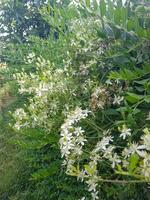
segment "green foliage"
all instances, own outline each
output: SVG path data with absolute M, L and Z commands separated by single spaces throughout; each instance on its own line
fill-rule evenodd
M 39 7 L 47 1 L 43 0 L 40 0 L 36 2 L 27 0 L 28 1 L 18 0 L 2 0 L 0 3 L 1 12 L 0 13 L 1 30 L 1 34 L 0 36 L 3 41 L 9 40 L 20 43 L 25 42 L 28 36 L 31 35 L 36 35 L 40 37 L 44 38 L 48 36 L 50 31 L 50 27 L 48 25 L 41 16 L 39 12 Z

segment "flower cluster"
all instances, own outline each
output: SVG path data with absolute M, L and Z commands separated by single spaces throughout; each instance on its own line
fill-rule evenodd
M 101 109 L 104 109 L 105 104 L 106 105 L 109 98 L 109 96 L 108 92 L 105 87 L 96 87 L 94 91 L 91 95 L 91 107 L 94 112 L 97 108 Z
M 29 127 L 29 125 L 32 127 L 40 126 L 45 128 L 49 127 L 50 128 L 49 118 L 55 115 L 58 111 L 60 107 L 63 107 L 61 100 L 63 97 L 68 91 L 68 81 L 66 76 L 65 78 L 64 70 L 60 69 L 53 69 L 53 65 L 48 61 L 41 57 L 38 57 L 36 61 L 36 72 L 34 73 L 28 73 L 23 70 L 19 73 L 14 74 L 14 78 L 17 82 L 19 86 L 19 93 L 22 94 L 26 94 L 30 96 L 28 105 L 25 105 L 25 108 L 27 116 L 26 119 L 25 117 L 26 123 L 24 123 L 22 119 L 21 113 L 16 111 L 13 116 L 16 122 L 14 126 L 14 128 L 18 130 L 21 128 Z M 30 55 L 31 58 L 34 55 Z
M 2 62 L 0 62 L 0 71 L 3 71 L 7 69 L 8 67 L 6 63 Z
M 85 19 L 77 18 L 71 19 L 68 27 L 69 32 L 72 37 L 68 38 L 69 44 L 69 48 L 65 51 L 67 56 L 63 59 L 61 69 L 51 63 L 42 57 L 37 57 L 34 53 L 30 53 L 26 58 L 26 63 L 30 64 L 34 63 L 36 68 L 34 73 L 28 73 L 24 71 L 15 75 L 14 76 L 19 86 L 19 93 L 29 95 L 28 102 L 24 109 L 17 109 L 13 116 L 16 122 L 14 126 L 17 130 L 27 127 L 40 127 L 50 133 L 53 129 L 50 127 L 54 127 L 54 132 L 60 133 L 59 143 L 60 147 L 61 155 L 67 174 L 78 177 L 77 179 L 86 183 L 93 200 L 99 199 L 99 195 L 98 191 L 99 181 L 106 177 L 106 172 L 104 175 L 100 170 L 102 165 L 108 166 L 108 171 L 114 174 L 108 179 L 115 178 L 115 173 L 117 168 L 117 173 L 130 175 L 148 180 L 150 176 L 150 132 L 149 128 L 144 128 L 144 135 L 142 131 L 144 127 L 149 127 L 147 121 L 150 120 L 150 114 L 147 115 L 147 111 L 143 111 L 141 106 L 141 98 L 144 108 L 144 101 L 147 103 L 144 109 L 148 107 L 149 97 L 145 100 L 148 89 L 144 89 L 145 82 L 135 81 L 138 74 L 142 77 L 142 69 L 136 73 L 132 73 L 128 76 L 128 71 L 120 69 L 120 58 L 116 57 L 117 53 L 112 49 L 123 49 L 122 44 L 118 41 L 112 40 L 107 41 L 97 37 L 100 27 L 102 28 L 103 24 L 99 17 L 94 16 L 88 17 L 88 13 Z M 81 1 L 75 0 L 69 4 L 69 7 L 82 7 Z M 146 118 L 138 125 L 140 118 L 137 113 L 143 114 Z M 136 84 L 134 88 L 131 88 L 134 81 L 142 86 L 138 88 Z M 93 110 L 93 115 L 89 117 L 90 110 Z M 124 62 L 130 62 L 129 58 L 125 58 Z M 136 92 L 136 88 L 138 91 L 138 95 L 130 92 Z M 110 32 L 109 28 L 110 24 L 105 31 Z M 68 113 L 72 108 L 76 108 L 72 112 Z M 80 105 L 85 110 L 75 106 Z M 130 78 L 133 83 L 130 85 Z M 111 69 L 113 73 L 109 75 Z M 146 69 L 143 73 L 145 77 Z M 137 58 L 133 59 L 135 63 Z M 61 1 L 56 2 L 61 4 Z M 81 199 L 86 199 L 86 196 Z
M 36 56 L 34 52 L 30 53 L 29 53 L 24 60 L 26 62 L 24 63 L 30 64 L 34 62 L 35 60 L 35 56 Z
M 130 157 L 133 155 L 137 155 L 140 161 L 139 163 L 140 165 L 140 172 L 145 178 L 149 180 L 150 174 L 150 156 L 149 151 L 150 151 L 149 147 L 150 141 L 150 132 L 148 128 L 145 128 L 144 131 L 145 134 L 141 137 L 141 144 L 136 143 L 138 142 L 133 142 L 128 144 L 128 147 L 125 147 L 122 152 L 122 155 L 124 159 L 123 164 L 125 164 L 124 166 L 126 169 L 130 162 Z
M 82 155 L 82 147 L 83 147 L 86 140 L 83 134 L 84 132 L 84 131 L 81 127 L 77 126 L 75 126 L 81 119 L 85 119 L 88 115 L 89 111 L 87 110 L 82 110 L 81 108 L 77 107 L 75 110 L 68 115 L 66 121 L 65 119 L 65 123 L 61 126 L 61 137 L 59 142 L 60 142 L 61 153 L 62 157 L 65 157 L 65 163 L 67 166 L 67 172 L 69 173 L 70 169 L 71 171 L 72 166 L 76 160 L 77 159 Z
M 25 112 L 23 108 L 20 108 L 16 110 L 13 114 L 13 116 L 16 122 L 13 127 L 17 130 L 20 130 L 21 128 L 29 126 L 29 123 L 27 121 L 28 117 L 26 112 Z

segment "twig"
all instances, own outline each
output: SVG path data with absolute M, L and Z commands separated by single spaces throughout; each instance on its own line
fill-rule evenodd
M 136 183 L 150 183 L 150 179 L 149 181 L 147 180 L 127 180 L 129 181 L 125 180 L 117 180 L 103 179 L 99 179 L 99 182 L 112 183 L 119 183 L 123 184 Z

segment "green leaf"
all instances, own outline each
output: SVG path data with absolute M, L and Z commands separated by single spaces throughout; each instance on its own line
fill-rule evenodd
M 85 169 L 89 175 L 93 175 L 94 172 L 95 174 L 96 167 L 95 165 L 92 169 L 89 165 L 84 165 Z
M 135 87 L 138 92 L 144 92 L 146 90 L 142 87 L 141 87 L 137 86 L 139 87 L 135 86 Z
M 126 27 L 127 23 L 127 11 L 128 13 L 127 9 L 122 7 L 121 10 L 121 18 L 123 27 Z
M 135 10 L 135 12 L 139 12 L 143 14 L 144 14 L 145 10 L 144 6 L 142 5 L 138 5 Z
M 107 24 L 105 24 L 105 28 L 106 34 L 108 38 L 114 38 L 114 33 L 112 28 Z
M 134 28 L 136 33 L 139 33 L 140 29 L 139 20 L 136 16 L 134 19 Z
M 90 7 L 91 3 L 90 4 L 90 0 L 86 0 L 85 2 L 87 7 Z
M 143 65 L 143 70 L 145 74 L 150 73 L 150 67 L 149 63 L 145 63 L 147 64 Z
M 133 81 L 136 83 L 141 84 L 139 85 L 143 85 L 147 84 L 148 81 L 150 81 L 150 78 L 145 79 L 137 81 Z
M 97 33 L 98 37 L 103 38 L 107 38 L 107 37 L 104 31 L 100 30 L 97 30 Z
M 118 164 L 117 166 L 118 172 L 122 172 L 123 170 L 122 171 L 122 166 Z
M 100 9 L 101 17 L 103 17 L 106 13 L 106 4 L 104 0 L 101 0 L 100 3 Z
M 51 7 L 48 3 L 47 7 L 47 11 L 50 15 L 51 11 Z
M 95 0 L 93 1 L 94 7 L 95 12 L 98 8 L 98 5 L 97 0 Z
M 106 110 L 103 112 L 107 115 L 118 115 L 119 114 L 116 109 L 110 109 L 112 108 Z
M 128 169 L 130 174 L 133 174 L 136 169 L 139 159 L 139 156 L 137 154 L 133 154 L 133 156 L 132 154 L 129 160 L 129 165 Z
M 139 101 L 145 97 L 142 95 L 138 95 L 134 93 L 127 92 L 126 100 L 130 102 L 131 103 L 135 103 Z
M 117 8 L 114 13 L 114 20 L 116 24 L 120 24 L 121 18 L 121 12 L 122 12 L 120 8 Z
M 133 114 L 135 115 L 141 112 L 141 110 L 136 108 L 137 109 L 133 109 Z
M 112 2 L 113 1 L 109 1 L 108 6 L 108 16 L 111 20 L 114 19 L 114 6 Z
M 147 95 L 144 99 L 144 100 L 146 103 L 150 103 L 150 95 Z
M 60 162 L 56 161 L 57 162 L 54 162 L 51 164 L 50 165 L 48 168 L 41 169 L 33 173 L 32 172 L 32 176 L 31 180 L 35 180 L 42 179 L 46 178 L 46 177 L 54 175 L 56 172 L 57 174 L 57 172 L 59 168 Z
M 127 107 L 121 107 L 117 108 L 117 111 L 123 113 L 121 112 L 125 113 L 123 112 L 128 112 L 129 111 Z
M 136 122 L 135 119 L 132 114 L 128 114 L 127 119 L 127 121 L 128 125 L 134 127 L 132 126 L 136 126 Z
M 129 31 L 133 30 L 134 26 L 134 22 L 132 20 L 128 20 L 127 25 L 127 30 Z
M 111 71 L 109 75 L 109 79 L 115 79 L 126 80 L 130 81 L 135 79 L 139 77 L 139 75 L 137 71 L 133 71 L 126 69 L 121 69 L 119 72 Z

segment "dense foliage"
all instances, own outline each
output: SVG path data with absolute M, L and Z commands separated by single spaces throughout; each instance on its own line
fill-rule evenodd
M 13 119 L 11 125 L 16 133 L 15 143 L 23 149 L 23 155 L 28 166 L 26 178 L 22 172 L 24 180 L 30 179 L 30 186 L 24 184 L 16 196 L 11 195 L 11 199 L 83 199 L 115 199 L 149 199 L 150 165 L 150 128 L 149 124 L 150 116 L 150 69 L 149 65 L 150 57 L 149 52 L 150 46 L 149 3 L 138 4 L 133 1 L 103 1 L 86 1 L 71 1 L 67 6 L 58 0 L 56 4 L 42 6 L 39 11 L 42 18 L 51 28 L 51 33 L 47 39 L 43 39 L 33 36 L 28 38 L 28 43 L 18 46 L 20 54 L 24 57 L 19 57 L 20 65 L 24 68 L 16 67 L 12 71 L 11 62 L 5 77 L 13 75 L 18 87 L 18 96 L 23 98 L 20 105 L 12 114 Z M 9 45 L 3 50 L 3 54 L 8 51 Z M 5 63 L 1 63 L 1 68 L 6 67 Z M 58 38 L 53 38 L 57 31 Z
M 50 1 L 48 4 L 48 1 L 44 0 L 31 1 L 29 0 L 11 0 L 13 1 L 6 0 L 2 0 L 0 3 L 0 7 L 2 7 L 2 9 L 0 13 L 0 24 L 1 32 L 0 36 L 2 40 L 7 40 L 21 43 L 26 41 L 28 36 L 33 35 L 37 35 L 40 37 L 44 38 L 48 36 L 50 31 L 50 26 L 46 22 L 41 16 L 39 12 L 39 7 L 42 5 L 50 5 Z M 51 1 L 51 4 L 53 4 L 53 1 Z

